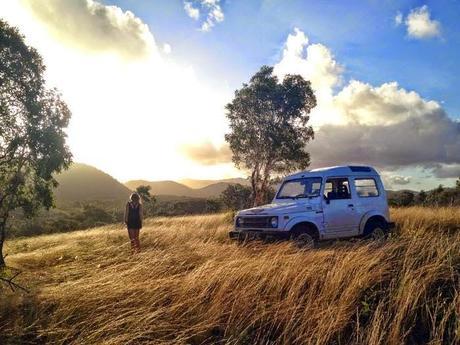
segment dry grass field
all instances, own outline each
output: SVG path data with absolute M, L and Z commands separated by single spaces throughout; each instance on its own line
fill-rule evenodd
M 309 251 L 301 251 L 288 242 L 276 244 L 250 243 L 241 247 L 226 239 L 231 220 L 229 215 L 196 216 L 148 220 L 141 236 L 143 252 L 131 257 L 126 232 L 119 226 L 104 227 L 91 230 L 8 241 L 7 248 L 9 265 L 23 270 L 17 281 L 27 287 L 31 293 L 10 292 L 7 287 L 0 288 L 0 344 L 50 343 L 55 344 L 366 344 L 460 344 L 460 210 L 452 208 L 433 209 L 423 208 L 392 209 L 392 218 L 399 224 L 395 234 L 383 244 L 364 241 L 342 241 Z

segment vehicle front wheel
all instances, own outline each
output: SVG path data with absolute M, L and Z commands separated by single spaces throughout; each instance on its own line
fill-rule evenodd
M 300 233 L 293 236 L 292 239 L 297 247 L 301 249 L 313 249 L 315 248 L 317 243 L 316 242 L 315 238 L 311 235 L 307 233 Z
M 247 241 L 247 234 L 243 233 L 239 233 L 237 239 L 237 244 L 242 245 L 246 243 Z

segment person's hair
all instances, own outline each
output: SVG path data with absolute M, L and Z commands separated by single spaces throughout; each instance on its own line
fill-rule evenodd
M 134 202 L 141 203 L 141 199 L 139 194 L 135 192 L 131 194 L 129 200 L 130 198 L 130 201 Z

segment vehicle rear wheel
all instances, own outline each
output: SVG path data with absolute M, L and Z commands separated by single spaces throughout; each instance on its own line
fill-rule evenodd
M 375 241 L 381 241 L 385 239 L 386 238 L 386 234 L 385 230 L 379 227 L 378 227 L 374 229 L 371 234 L 371 239 Z

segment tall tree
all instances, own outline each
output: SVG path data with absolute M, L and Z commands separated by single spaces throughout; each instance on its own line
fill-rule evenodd
M 65 142 L 66 136 L 64 130 L 68 124 L 71 114 L 67 106 L 55 89 L 49 89 L 45 86 L 44 75 L 45 68 L 42 59 L 35 49 L 26 45 L 19 31 L 0 19 L 0 267 L 5 266 L 3 251 L 8 218 L 12 210 L 22 208 L 26 215 L 31 215 L 42 206 L 49 209 L 53 204 L 53 188 L 58 185 L 52 174 L 67 168 L 71 162 L 71 154 Z
M 235 92 L 234 100 L 226 106 L 227 115 L 230 125 L 230 133 L 224 137 L 229 144 L 233 154 L 233 161 L 236 166 L 250 171 L 251 177 L 253 204 L 260 205 L 265 199 L 270 186 L 270 181 L 273 176 L 288 173 L 292 171 L 306 168 L 310 162 L 310 156 L 306 149 L 306 145 L 314 136 L 313 128 L 308 125 L 310 110 L 316 106 L 316 99 L 309 81 L 304 80 L 300 75 L 287 75 L 281 83 L 273 73 L 273 67 L 263 66 L 243 87 Z

